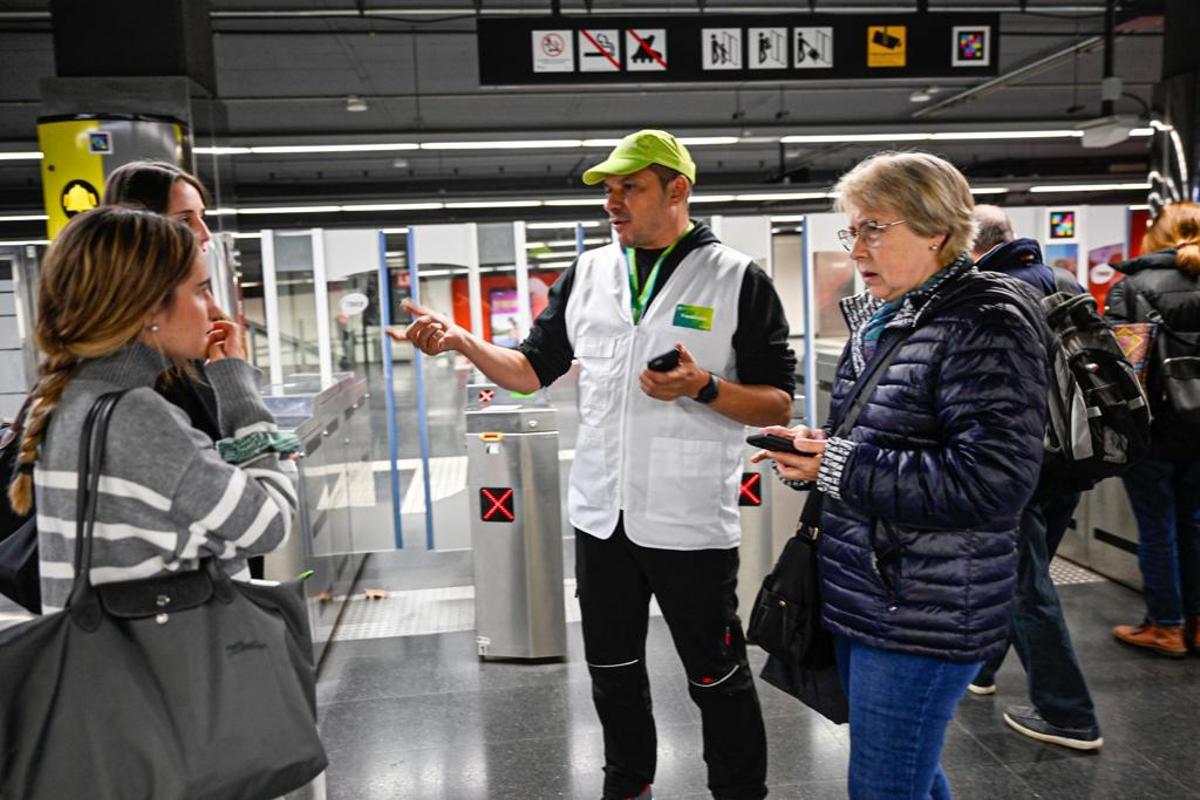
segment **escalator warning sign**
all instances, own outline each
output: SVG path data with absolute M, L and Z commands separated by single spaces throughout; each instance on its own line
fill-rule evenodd
M 907 31 L 906 26 L 867 26 L 867 67 L 871 68 L 906 67 L 906 47 Z
M 64 186 L 60 195 L 60 203 L 65 216 L 70 218 L 80 213 L 94 209 L 99 205 L 100 196 L 97 190 L 87 181 L 76 179 L 70 181 Z

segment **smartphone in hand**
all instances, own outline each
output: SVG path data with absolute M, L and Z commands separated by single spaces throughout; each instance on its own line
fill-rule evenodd
M 795 449 L 793 441 L 794 440 L 774 434 L 761 433 L 748 436 L 745 441 L 752 446 L 768 451 L 785 453 L 807 457 L 811 457 L 817 454 L 802 452 Z
M 680 362 L 680 351 L 675 348 L 669 351 L 653 358 L 647 364 L 647 368 L 652 371 L 661 372 L 667 372 L 676 368 Z

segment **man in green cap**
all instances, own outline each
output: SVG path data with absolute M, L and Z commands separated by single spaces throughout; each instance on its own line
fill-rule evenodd
M 499 386 L 526 393 L 550 385 L 578 360 L 580 422 L 568 496 L 569 517 L 576 530 L 576 571 L 586 658 L 605 739 L 604 800 L 650 797 L 656 762 L 656 736 L 644 659 L 650 597 L 656 597 L 686 671 L 690 696 L 700 709 L 709 789 L 721 800 L 756 800 L 765 796 L 766 746 L 763 722 L 735 606 L 740 530 L 738 503 L 746 427 L 786 423 L 790 416 L 796 364 L 781 303 L 768 276 L 747 256 L 722 245 L 707 225 L 688 216 L 688 201 L 697 170 L 686 148 L 667 132 L 645 129 L 624 138 L 605 161 L 584 173 L 584 183 L 606 185 L 606 210 L 616 242 L 581 254 L 556 282 L 529 336 L 515 350 L 497 347 L 459 327 L 442 314 L 409 305 L 415 319 L 404 335 L 426 354 L 460 351 Z

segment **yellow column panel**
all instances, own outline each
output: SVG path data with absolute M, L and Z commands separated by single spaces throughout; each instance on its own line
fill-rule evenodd
M 101 124 L 98 119 L 38 122 L 39 146 L 43 154 L 41 169 L 45 210 L 48 216 L 48 238 L 53 239 L 72 217 L 99 205 L 105 177 L 103 154 L 93 152 L 92 134 L 100 130 Z

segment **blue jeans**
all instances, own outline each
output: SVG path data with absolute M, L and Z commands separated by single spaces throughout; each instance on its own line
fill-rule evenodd
M 1080 497 L 1078 492 L 1050 493 L 1030 501 L 1022 513 L 1019 527 L 1017 584 L 1010 640 L 1026 671 L 1030 700 L 1044 719 L 1060 728 L 1091 728 L 1097 724 L 1093 703 L 1070 637 L 1059 599 L 1050 575 L 1050 562 L 1062 541 Z M 1006 655 L 1002 653 L 983 665 L 975 682 L 979 685 L 991 685 Z
M 1200 467 L 1200 461 L 1174 462 L 1148 458 L 1140 462 L 1123 476 L 1124 481 L 1138 527 L 1138 559 L 1143 578 L 1148 622 L 1162 626 L 1178 626 L 1184 624 L 1184 615 L 1200 615 Z
M 837 666 L 849 701 L 850 735 L 849 797 L 853 800 L 947 800 L 953 796 L 940 762 L 945 732 L 966 687 L 979 670 L 980 662 L 961 663 L 876 648 L 838 636 L 836 640 Z

